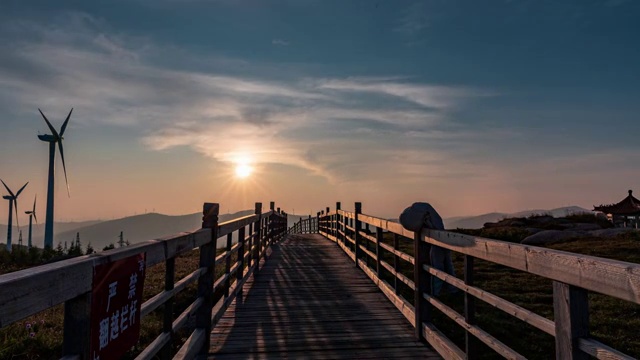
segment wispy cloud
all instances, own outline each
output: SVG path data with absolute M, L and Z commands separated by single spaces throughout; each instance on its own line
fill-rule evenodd
M 273 39 L 272 42 L 273 45 L 280 46 L 289 46 L 290 44 L 291 43 L 282 39 Z
M 469 130 L 457 128 L 448 114 L 464 104 L 467 99 L 487 95 L 487 91 L 463 87 L 416 83 L 400 76 L 345 78 L 310 77 L 284 80 L 272 75 L 268 77 L 232 75 L 222 67 L 215 72 L 160 66 L 152 60 L 171 52 L 174 57 L 181 53 L 165 49 L 147 40 L 110 33 L 100 21 L 84 14 L 72 13 L 70 22 L 60 21 L 48 28 L 28 22 L 19 24 L 22 31 L 29 35 L 19 42 L 6 42 L 0 45 L 0 98 L 18 104 L 21 112 L 31 113 L 39 106 L 59 113 L 74 105 L 86 115 L 79 120 L 87 123 L 130 127 L 140 134 L 141 142 L 151 149 L 160 151 L 185 146 L 218 161 L 232 162 L 239 157 L 250 156 L 256 163 L 289 165 L 302 168 L 335 182 L 378 182 L 400 176 L 405 181 L 418 178 L 425 172 L 442 176 L 482 174 L 482 167 L 471 164 L 453 172 L 446 166 L 457 155 L 437 146 L 445 142 L 469 141 L 473 137 Z M 386 169 L 372 177 L 372 165 Z
M 402 14 L 398 21 L 394 31 L 407 35 L 414 35 L 419 33 L 430 26 L 428 17 L 429 13 L 426 5 L 424 1 L 417 1 L 402 11 Z

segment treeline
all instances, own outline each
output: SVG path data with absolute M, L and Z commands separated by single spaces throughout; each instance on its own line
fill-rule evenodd
M 21 245 L 13 245 L 11 253 L 8 251 L 4 245 L 0 246 L 0 274 L 6 273 L 19 270 L 26 268 L 67 259 L 79 256 L 92 254 L 96 251 L 89 241 L 85 247 L 81 242 L 78 232 L 75 238 L 70 242 L 59 242 L 55 249 L 47 248 L 43 249 L 35 247 L 29 247 Z M 114 244 L 110 244 L 102 249 L 103 251 L 116 248 Z M 121 241 L 117 244 L 121 247 L 131 244 L 127 241 Z

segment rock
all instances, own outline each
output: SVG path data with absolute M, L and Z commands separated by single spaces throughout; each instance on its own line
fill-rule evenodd
M 600 230 L 603 228 L 599 225 L 594 223 L 575 223 L 573 229 L 580 231 L 585 231 Z
M 599 237 L 612 238 L 624 233 L 629 232 L 637 232 L 638 230 L 631 228 L 612 228 L 608 229 L 604 229 L 588 231 L 588 235 L 593 236 Z
M 531 236 L 532 235 L 538 233 L 545 230 L 537 228 L 525 228 L 525 230 L 529 232 Z
M 521 241 L 522 244 L 533 245 L 545 245 L 558 243 L 565 242 L 577 237 L 584 236 L 586 233 L 574 231 L 548 230 L 543 230 L 527 237 Z
M 599 230 L 603 228 L 600 225 L 592 223 L 567 223 L 569 224 L 564 224 L 558 225 L 566 229 L 569 229 L 579 231 L 584 231 Z
M 531 224 L 542 225 L 553 223 L 557 220 L 553 217 L 544 215 L 546 216 L 542 216 L 530 217 L 528 220 Z

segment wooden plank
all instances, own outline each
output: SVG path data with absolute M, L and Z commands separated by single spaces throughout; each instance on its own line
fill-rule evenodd
M 394 289 L 389 285 L 385 282 L 377 277 L 370 269 L 362 268 L 365 273 L 374 283 L 385 295 L 392 303 L 402 314 L 413 327 L 415 327 L 415 318 L 414 307 L 406 300 L 400 296 L 395 293 Z
M 428 258 L 429 250 L 424 242 L 420 241 L 419 234 L 416 233 L 414 240 L 414 252 L 415 256 L 414 269 L 414 300 L 415 324 L 430 323 L 432 318 L 431 307 L 427 301 L 424 301 L 423 295 L 424 293 L 431 294 L 431 275 L 423 270 L 423 265 L 430 264 Z M 415 332 L 416 338 L 420 339 L 423 338 L 423 332 L 420 326 L 415 326 Z
M 414 238 L 414 232 L 404 229 L 401 224 L 389 220 L 383 219 L 368 215 L 363 214 L 361 218 L 362 222 L 378 227 L 382 228 L 384 230 L 392 232 L 402 236 L 404 236 L 410 239 Z
M 84 358 L 89 357 L 90 347 L 90 339 L 87 335 L 90 331 L 91 295 L 91 291 L 73 299 L 66 301 L 64 307 L 63 350 L 63 355 L 79 355 Z
M 489 239 L 444 231 L 430 230 L 424 230 L 421 236 L 422 240 L 460 253 L 548 278 L 557 281 L 618 298 L 640 305 L 640 264 L 618 261 L 545 248 Z
M 261 270 L 259 276 L 252 276 L 245 284 L 242 298 L 236 298 L 218 322 L 211 335 L 211 348 L 215 358 L 236 357 L 241 358 L 268 357 L 341 358 L 337 353 L 349 357 L 385 356 L 391 358 L 439 358 L 435 352 L 413 338 L 410 324 L 405 318 L 413 318 L 412 306 L 396 295 L 389 285 L 378 279 L 374 271 L 368 268 L 359 271 L 347 259 L 347 255 L 354 261 L 353 253 L 340 242 L 333 242 L 319 235 L 296 235 L 287 238 L 274 248 L 269 260 Z M 394 306 L 411 311 L 409 316 L 395 310 Z M 397 300 L 397 305 L 384 300 L 383 294 Z M 384 294 L 368 278 L 378 282 Z M 365 267 L 360 258 L 357 265 Z
M 142 304 L 141 309 L 141 317 L 144 317 L 170 299 L 189 285 L 193 283 L 198 280 L 200 276 L 206 272 L 207 268 L 201 268 L 197 270 L 186 276 L 176 283 L 174 284 L 174 288 L 170 290 L 166 290 L 161 292 L 148 300 Z
M 427 294 L 423 294 L 423 296 L 428 302 L 454 321 L 468 332 L 474 335 L 478 339 L 494 350 L 499 354 L 507 359 L 522 360 L 527 358 L 507 346 L 494 337 L 477 326 L 468 323 L 461 314 L 458 313 L 435 298 Z
M 394 249 L 394 248 L 389 245 L 384 243 L 380 243 L 380 246 L 386 250 L 387 251 L 393 254 L 399 258 L 412 264 L 414 264 L 414 257 L 407 254 L 399 250 Z
M 118 260 L 141 253 L 147 253 L 146 263 L 147 267 L 163 262 L 175 255 L 192 249 L 183 248 L 185 243 L 191 243 L 199 246 L 206 237 L 210 236 L 210 229 L 205 229 L 190 233 L 183 233 L 158 240 L 151 240 L 116 249 L 74 258 L 10 273 L 0 276 L 0 306 L 3 310 L 0 314 L 0 328 L 90 291 L 95 266 Z
M 625 354 L 619 351 L 599 342 L 596 340 L 589 338 L 579 338 L 578 341 L 578 345 L 581 350 L 590 355 L 598 359 L 615 360 L 636 360 L 636 358 Z
M 465 359 L 465 354 L 450 340 L 436 328 L 432 323 L 428 323 L 421 324 L 423 336 L 434 349 L 441 355 L 446 359 Z
M 165 302 L 163 310 L 163 333 L 169 333 L 169 344 L 173 338 L 173 333 L 172 329 L 173 321 L 174 303 L 173 298 Z M 175 258 L 170 258 L 165 263 L 165 287 L 164 291 L 171 291 L 175 289 Z M 158 357 L 162 360 L 166 360 L 170 359 L 172 350 L 171 347 L 165 344 L 160 351 L 160 356 Z
M 384 261 L 381 261 L 380 264 L 396 278 L 402 282 L 406 285 L 412 290 L 415 290 L 415 286 L 414 281 L 405 276 L 401 273 L 396 271 L 391 265 Z
M 208 339 L 207 332 L 201 328 L 197 328 L 189 337 L 187 340 L 179 350 L 173 359 L 183 359 L 190 360 L 195 358 L 198 354 L 200 350 L 206 343 Z
M 476 310 L 475 301 L 475 297 L 471 296 L 468 292 L 464 292 L 464 319 L 467 324 L 474 325 L 476 324 L 476 320 L 475 316 Z M 465 331 L 465 351 L 467 360 L 474 360 L 478 358 L 477 343 L 469 331 Z M 474 258 L 464 254 L 464 284 L 467 286 L 473 286 L 474 282 Z
M 172 332 L 176 332 L 186 325 L 187 322 L 191 319 L 193 319 L 197 310 L 203 303 L 205 299 L 198 297 L 195 301 L 180 314 L 172 324 Z
M 367 255 L 368 257 L 377 261 L 377 258 L 376 254 L 367 249 L 366 248 L 364 245 L 360 244 L 359 246 L 360 250 L 361 251 Z
M 584 360 L 589 359 L 588 355 L 580 350 L 578 344 L 578 338 L 588 337 L 589 333 L 588 327 L 589 323 L 589 318 L 588 295 L 587 291 L 561 282 L 553 281 L 554 314 L 556 334 L 555 338 L 556 342 L 556 358 L 561 359 L 577 359 Z
M 467 285 L 461 280 L 442 271 L 425 265 L 423 269 L 431 274 L 467 293 L 483 301 L 488 304 L 493 306 L 518 319 L 552 336 L 555 336 L 555 325 L 553 321 L 543 317 L 508 301 L 495 295 L 473 286 Z
M 136 356 L 135 360 L 151 360 L 156 358 L 156 354 L 166 345 L 170 343 L 171 337 L 171 333 L 163 332 L 146 347 L 141 353 Z

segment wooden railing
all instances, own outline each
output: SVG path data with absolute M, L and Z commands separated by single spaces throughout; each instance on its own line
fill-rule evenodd
M 289 233 L 301 234 L 310 233 L 318 233 L 318 221 L 319 217 L 313 217 L 312 218 L 310 214 L 308 218 L 302 218 L 288 229 Z
M 160 239 L 148 241 L 121 248 L 48 264 L 0 276 L 0 328 L 64 302 L 63 358 L 89 359 L 89 321 L 91 313 L 92 272 L 96 266 L 146 252 L 146 268 L 165 262 L 165 289 L 142 304 L 140 316 L 144 317 L 160 306 L 164 306 L 163 332 L 138 355 L 136 359 L 172 358 L 171 343 L 176 331 L 185 327 L 190 319 L 195 319 L 195 329 L 173 358 L 193 358 L 198 355 L 206 355 L 209 348 L 209 333 L 229 305 L 242 291 L 242 287 L 249 277 L 260 270 L 260 263 L 270 246 L 284 237 L 287 229 L 287 217 L 285 213 L 275 210 L 273 201 L 269 212 L 262 213 L 262 203 L 256 203 L 255 214 L 218 224 L 219 204 L 204 203 L 202 229 L 189 233 L 183 233 Z M 175 260 L 177 256 L 198 248 L 200 252 L 199 268 L 175 282 Z M 172 317 L 175 296 L 189 285 L 198 282 L 197 298 L 176 318 Z M 227 236 L 225 251 L 216 256 L 216 239 Z M 218 277 L 214 272 L 216 265 L 225 265 L 225 272 Z M 237 233 L 238 242 L 232 246 L 233 232 Z
M 476 358 L 473 336 L 504 357 L 511 359 L 526 358 L 475 324 L 475 299 L 480 300 L 554 337 L 557 359 L 583 359 L 592 356 L 599 359 L 634 359 L 594 339 L 589 336 L 589 319 L 588 292 L 594 292 L 640 304 L 640 264 L 631 263 L 466 235 L 446 231 L 424 230 L 420 233 L 409 232 L 398 223 L 363 214 L 360 203 L 356 203 L 354 212 L 342 211 L 338 202 L 335 211 L 330 212 L 328 208 L 318 215 L 319 233 L 338 244 L 345 252 L 378 286 L 414 327 L 418 338 L 425 340 L 446 359 Z M 480 259 L 550 279 L 553 283 L 553 308 L 555 322 L 477 287 L 473 283 L 474 259 Z M 428 259 L 429 247 L 434 245 L 457 252 L 464 256 L 464 281 L 431 266 Z M 464 314 L 459 313 L 431 294 L 431 277 L 436 277 L 464 292 Z M 433 308 L 438 309 L 465 330 L 465 352 L 459 348 L 436 327 L 432 320 Z M 412 240 L 415 257 L 399 250 L 400 238 Z M 402 296 L 397 289 L 401 282 L 414 293 L 413 304 Z M 412 265 L 414 270 L 413 280 L 400 272 L 401 261 Z M 393 285 L 383 280 L 380 273 L 384 270 L 393 276 Z M 393 234 L 393 246 L 383 242 L 384 232 Z M 393 255 L 393 265 L 383 260 L 383 251 Z M 371 225 L 376 231 L 367 231 Z

